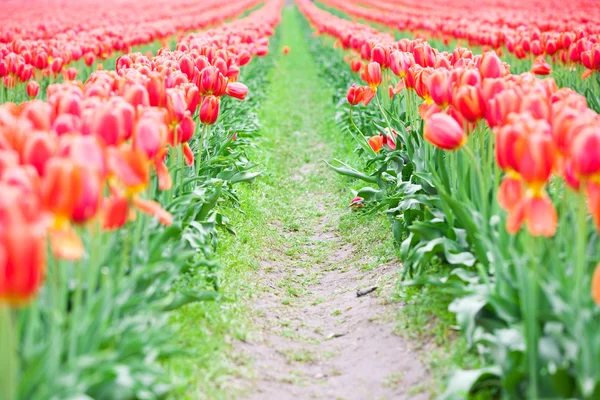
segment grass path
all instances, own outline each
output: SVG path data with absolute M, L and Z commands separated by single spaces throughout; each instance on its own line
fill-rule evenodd
M 279 55 L 266 103 L 260 116 L 263 137 L 257 157 L 264 164 L 265 175 L 241 194 L 242 207 L 247 213 L 235 224 L 240 226 L 236 240 L 222 245 L 224 263 L 237 268 L 229 277 L 237 277 L 237 298 L 245 299 L 246 335 L 239 335 L 233 347 L 237 376 L 220 384 L 225 396 L 258 399 L 315 398 L 342 399 L 424 398 L 422 383 L 427 380 L 428 374 L 410 344 L 394 333 L 394 309 L 386 300 L 397 276 L 398 265 L 392 262 L 392 246 L 388 229 L 378 217 L 348 215 L 349 193 L 342 187 L 348 184 L 326 168 L 322 161 L 343 153 L 347 157 L 351 152 L 348 142 L 336 128 L 331 95 L 320 80 L 317 67 L 311 58 L 294 9 L 285 9 L 281 30 L 281 45 L 291 46 L 289 56 Z M 357 289 L 379 288 L 369 295 L 357 297 Z

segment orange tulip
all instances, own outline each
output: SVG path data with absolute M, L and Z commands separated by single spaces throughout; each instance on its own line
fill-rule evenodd
M 380 152 L 383 146 L 384 142 L 384 138 L 380 135 L 376 135 L 368 139 L 368 143 L 375 153 L 376 153 Z
M 424 139 L 437 147 L 446 150 L 459 150 L 467 141 L 467 137 L 463 130 L 453 117 L 443 113 L 438 113 L 430 116 L 426 122 L 425 120 L 424 133 Z
M 288 46 L 284 46 L 282 49 L 282 53 L 285 55 L 289 54 L 290 50 L 290 47 Z

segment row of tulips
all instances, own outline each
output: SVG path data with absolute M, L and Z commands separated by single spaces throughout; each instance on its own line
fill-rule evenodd
M 90 69 L 96 63 L 114 56 L 119 53 L 128 53 L 134 48 L 158 41 L 166 42 L 167 38 L 177 35 L 182 36 L 189 31 L 219 24 L 259 4 L 257 0 L 225 3 L 214 1 L 200 3 L 183 1 L 165 11 L 164 3 L 154 0 L 148 0 L 141 2 L 104 2 L 100 5 L 93 1 L 80 2 L 77 7 L 71 7 L 59 1 L 36 1 L 25 9 L 20 2 L 9 3 L 0 33 L 0 74 L 5 88 L 11 89 L 17 86 L 31 84 L 27 88 L 27 95 L 35 98 L 37 81 L 55 81 L 59 76 L 67 81 L 74 80 L 79 72 L 72 64 L 83 60 L 82 68 Z
M 500 53 L 504 47 L 519 59 L 549 56 L 555 61 L 568 66 L 579 64 L 585 67 L 584 78 L 600 70 L 600 29 L 598 23 L 600 17 L 596 5 L 585 0 L 569 3 L 570 10 L 561 9 L 562 18 L 556 14 L 557 3 L 540 4 L 536 1 L 519 2 L 518 9 L 514 4 L 494 7 L 496 2 L 480 3 L 473 10 L 473 4 L 467 1 L 453 2 L 451 6 L 442 1 L 432 4 L 422 5 L 403 0 L 395 0 L 388 3 L 382 3 L 376 0 L 360 1 L 325 0 L 323 3 L 345 11 L 355 17 L 377 22 L 402 31 L 426 33 L 429 37 L 442 39 L 446 44 L 452 39 L 466 40 L 470 46 L 478 45 L 493 49 Z
M 600 259 L 597 248 L 598 236 L 593 227 L 600 228 L 598 172 L 600 156 L 600 116 L 588 108 L 584 97 L 569 89 L 559 89 L 553 79 L 540 79 L 530 73 L 514 75 L 493 51 L 480 55 L 459 47 L 451 53 L 440 52 L 421 39 L 399 41 L 368 26 L 338 18 L 304 0 L 296 0 L 301 10 L 318 32 L 334 38 L 336 47 L 341 47 L 352 72 L 360 74 L 365 86 L 353 85 L 345 91 L 349 107 L 347 128 L 368 160 L 363 172 L 341 162 L 333 170 L 378 186 L 361 188 L 351 206 L 362 207 L 370 202 L 387 209 L 407 275 L 414 277 L 412 283 L 437 284 L 457 296 L 451 306 L 470 344 L 477 345 L 488 365 L 480 370 L 455 374 L 448 387 L 447 397 L 461 397 L 482 387 L 509 398 L 543 398 L 560 397 L 597 398 L 600 394 L 600 374 L 594 360 L 600 359 L 600 343 L 597 336 L 600 311 L 600 268 L 594 266 Z M 425 268 L 437 259 L 456 268 L 443 278 L 426 275 Z M 340 67 L 331 67 L 339 86 Z M 359 117 L 352 116 L 356 106 L 360 107 Z M 358 78 L 351 74 L 343 84 Z
M 215 227 L 227 221 L 213 209 L 221 196 L 235 183 L 256 177 L 242 151 L 236 149 L 237 133 L 208 128 L 216 123 L 222 109 L 228 114 L 222 125 L 246 129 L 235 114 L 244 107 L 232 105 L 225 97 L 244 100 L 249 88 L 237 80 L 241 69 L 255 57 L 268 54 L 269 37 L 280 20 L 281 0 L 268 0 L 262 8 L 237 22 L 181 38 L 175 51 L 163 49 L 152 59 L 136 52 L 119 57 L 115 71 L 97 71 L 84 83 L 73 81 L 49 85 L 46 102 L 35 100 L 18 105 L 7 103 L 0 106 L 0 215 L 0 320 L 1 360 L 0 396 L 4 399 L 25 398 L 63 398 L 84 393 L 102 398 L 157 397 L 169 387 L 154 361 L 172 352 L 173 344 L 166 333 L 149 330 L 150 337 L 140 338 L 146 327 L 159 325 L 156 310 L 171 310 L 191 301 L 213 298 L 214 293 L 172 293 L 177 277 L 194 266 L 211 266 L 210 249 L 214 243 Z M 223 7 L 208 18 L 219 21 L 231 15 L 232 7 Z M 92 377 L 88 387 L 80 378 L 86 369 Z M 161 382 L 147 382 L 155 374 Z

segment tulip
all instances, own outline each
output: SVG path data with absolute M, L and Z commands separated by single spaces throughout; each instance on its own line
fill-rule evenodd
M 351 60 L 350 65 L 352 72 L 356 73 L 360 71 L 362 67 L 362 63 L 360 59 L 356 58 L 355 58 Z
M 438 113 L 429 117 L 424 126 L 424 139 L 437 147 L 446 150 L 459 150 L 467 141 L 467 137 L 462 128 L 451 116 L 442 113 Z
M 46 235 L 42 224 L 38 221 L 29 219 L 24 215 L 20 205 L 24 200 L 20 192 L 10 185 L 0 184 L 0 191 L 4 194 L 0 200 L 0 239 L 0 303 L 5 303 L 14 307 L 22 306 L 28 303 L 37 293 L 45 278 L 46 264 Z
M 402 52 L 398 51 L 393 51 L 390 56 L 390 67 L 394 74 L 399 77 L 402 78 L 406 77 L 409 69 L 414 63 L 411 53 Z
M 77 73 L 78 72 L 76 68 L 72 67 L 65 69 L 64 74 L 65 80 L 72 81 L 76 79 Z
M 382 135 L 376 135 L 368 139 L 368 143 L 375 153 L 376 153 L 380 152 L 382 148 L 384 143 L 384 139 Z
M 440 69 L 441 70 L 436 70 L 430 75 L 427 83 L 429 95 L 433 101 L 435 103 L 441 107 L 445 108 L 451 103 L 452 99 L 452 88 L 450 83 L 449 74 L 446 70 Z
M 457 91 L 453 99 L 453 103 L 457 110 L 470 122 L 476 122 L 485 115 L 486 107 L 485 102 L 480 87 L 476 86 L 465 85 Z
M 210 125 L 214 124 L 217 120 L 219 113 L 220 102 L 218 97 L 212 96 L 207 96 L 204 100 L 201 106 L 200 113 L 200 119 L 202 123 L 206 125 Z
M 29 98 L 31 99 L 36 98 L 38 94 L 40 89 L 40 85 L 35 81 L 31 81 L 27 84 L 26 89 L 26 91 Z
M 600 176 L 600 157 L 597 155 L 600 154 L 600 129 L 593 126 L 584 128 L 573 140 L 570 151 L 572 158 L 574 170 L 579 177 L 584 178 L 590 178 L 594 176 Z
M 483 78 L 497 78 L 502 76 L 502 62 L 495 52 L 488 52 L 483 55 L 481 62 L 479 66 L 479 70 Z
M 124 226 L 127 221 L 129 214 L 129 207 L 127 198 L 113 195 L 105 200 L 103 208 L 104 212 L 103 221 L 102 223 L 103 229 L 109 231 L 119 229 Z
M 523 185 L 520 179 L 516 173 L 513 172 L 506 175 L 503 179 L 498 189 L 498 194 L 497 196 L 499 205 L 503 210 L 508 211 L 512 210 L 519 202 L 523 198 L 525 193 Z
M 231 97 L 241 100 L 245 100 L 245 98 L 248 92 L 248 88 L 245 84 L 238 82 L 232 82 L 227 85 L 227 88 L 226 93 Z
M 42 201 L 45 209 L 55 215 L 55 223 L 58 228 L 62 227 L 66 221 L 70 220 L 77 199 L 81 196 L 82 188 L 82 178 L 81 169 L 72 161 L 67 159 L 53 158 L 46 163 L 45 172 L 45 176 L 42 185 Z
M 144 152 L 138 149 L 130 148 L 122 148 L 118 149 L 113 147 L 107 150 L 107 159 L 109 172 L 127 189 L 127 195 L 130 196 L 143 191 L 147 187 L 150 178 L 149 173 L 149 162 L 148 158 Z
M 353 83 L 351 87 L 348 90 L 347 95 L 347 99 L 350 104 L 354 106 L 361 102 L 364 95 L 364 88 L 361 86 L 357 86 Z
M 552 202 L 546 194 L 538 196 L 526 196 L 515 206 L 510 211 L 507 219 L 506 228 L 510 234 L 517 234 L 525 222 L 528 232 L 535 237 L 540 236 L 547 237 L 551 237 L 555 235 L 557 229 L 558 219 L 557 213 Z
M 290 47 L 288 46 L 284 46 L 282 49 L 282 53 L 285 55 L 289 54 L 290 50 Z
M 544 57 L 545 56 L 538 56 L 535 60 L 532 66 L 531 72 L 538 75 L 549 75 L 551 72 L 551 67 L 546 61 Z
M 364 198 L 358 196 L 351 200 L 351 201 L 349 205 L 350 207 L 357 208 L 363 207 L 365 206 L 365 202 Z
M 387 68 L 389 64 L 390 58 L 389 52 L 382 46 L 380 45 L 375 45 L 371 51 L 371 61 L 378 63 L 381 67 L 383 69 Z
M 372 91 L 376 91 L 378 86 L 381 84 L 382 80 L 381 68 L 378 62 L 372 62 L 367 65 L 367 67 L 363 70 L 363 74 L 361 74 L 361 78 L 366 82 Z

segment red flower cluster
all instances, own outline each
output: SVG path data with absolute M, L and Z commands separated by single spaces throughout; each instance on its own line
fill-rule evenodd
M 409 89 L 425 100 L 418 111 L 425 121 L 424 138 L 436 146 L 446 150 L 457 150 L 465 143 L 475 124 L 484 119 L 496 135 L 496 159 L 501 169 L 506 172 L 498 194 L 499 203 L 509 213 L 506 230 L 516 234 L 524 223 L 532 235 L 554 236 L 557 228 L 557 213 L 544 188 L 552 176 L 561 176 L 572 189 L 586 191 L 589 210 L 600 229 L 600 116 L 588 108 L 584 97 L 569 89 L 558 89 L 553 79 L 538 79 L 532 72 L 516 76 L 510 74 L 510 69 L 493 51 L 477 56 L 467 49 L 457 48 L 451 53 L 439 52 L 422 39 L 396 41 L 390 35 L 378 32 L 361 24 L 344 20 L 318 9 L 307 1 L 299 0 L 301 9 L 318 29 L 337 38 L 343 47 L 353 50 L 369 63 L 360 76 L 370 86 L 360 87 L 352 86 L 348 93 L 348 101 L 352 104 L 365 103 L 365 96 L 379 81 L 372 72 L 388 67 L 400 80 L 393 90 Z M 381 148 L 380 140 L 371 138 L 370 143 L 373 148 Z M 543 72 L 544 63 L 539 59 L 534 72 Z
M 258 4 L 258 0 L 231 1 L 227 2 L 212 0 L 200 2 L 187 0 L 165 7 L 161 0 L 127 1 L 107 1 L 99 2 L 90 0 L 78 1 L 76 7 L 66 0 L 31 0 L 25 8 L 19 1 L 3 4 L 4 19 L 0 31 L 0 75 L 7 87 L 12 87 L 15 82 L 25 82 L 36 77 L 36 69 L 46 76 L 57 76 L 70 62 L 83 59 L 86 65 L 90 66 L 98 59 L 105 59 L 117 52 L 129 52 L 132 47 L 145 44 L 191 30 L 218 24 Z M 77 70 L 67 69 L 65 80 L 73 80 Z
M 510 8 L 510 15 L 507 16 L 507 5 L 493 0 L 474 3 L 468 0 L 448 2 L 443 0 L 424 3 L 418 0 L 392 0 L 384 2 L 376 0 L 324 0 L 325 3 L 359 18 L 380 23 L 396 29 L 418 33 L 427 32 L 429 37 L 442 39 L 447 44 L 450 38 L 466 40 L 469 45 L 482 45 L 486 50 L 494 49 L 499 53 L 505 48 L 519 58 L 546 56 L 565 65 L 580 64 L 588 69 L 584 76 L 588 76 L 593 71 L 600 71 L 600 27 L 591 21 L 598 21 L 600 17 L 600 10 L 595 3 L 584 0 L 571 1 L 567 4 L 559 0 L 540 2 L 533 0 L 518 2 L 518 7 Z M 549 72 L 545 66 L 541 70 L 535 61 L 533 72 L 543 75 Z
M 118 58 L 116 71 L 96 71 L 85 84 L 72 81 L 48 86 L 48 102 L 34 100 L 20 105 L 6 104 L 0 106 L 0 185 L 3 195 L 0 203 L 0 300 L 19 305 L 34 294 L 43 280 L 45 265 L 45 238 L 49 236 L 52 251 L 55 257 L 73 260 L 82 258 L 84 246 L 72 227 L 98 221 L 105 230 L 118 229 L 134 216 L 135 210 L 154 216 L 165 225 L 172 223 L 172 216 L 156 202 L 142 197 L 148 186 L 152 171 L 158 176 L 159 190 L 168 190 L 172 186 L 171 176 L 164 162 L 170 149 L 181 145 L 189 166 L 193 163 L 193 155 L 187 143 L 195 133 L 194 113 L 200 106 L 200 118 L 203 123 L 214 123 L 218 115 L 220 96 L 228 95 L 243 100 L 248 88 L 236 81 L 241 66 L 247 64 L 253 56 L 267 54 L 268 37 L 279 20 L 282 0 L 270 0 L 262 9 L 239 21 L 184 38 L 179 42 L 175 51 L 163 49 L 152 60 L 137 52 Z

